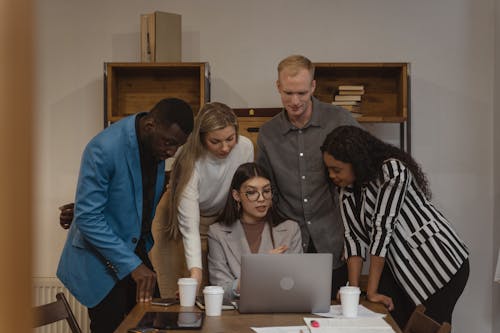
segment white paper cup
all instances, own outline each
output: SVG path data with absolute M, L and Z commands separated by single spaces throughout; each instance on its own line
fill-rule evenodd
M 342 313 L 344 317 L 348 317 L 350 318 L 357 317 L 358 307 L 359 301 L 360 291 L 359 287 L 349 286 L 345 286 L 340 288 L 340 297 L 341 301 Z
M 193 278 L 179 278 L 178 281 L 180 304 L 182 306 L 194 306 L 195 302 L 197 287 L 197 280 Z
M 224 291 L 222 287 L 218 286 L 206 286 L 203 290 L 205 305 L 205 312 L 207 316 L 219 316 L 221 315 L 223 299 Z

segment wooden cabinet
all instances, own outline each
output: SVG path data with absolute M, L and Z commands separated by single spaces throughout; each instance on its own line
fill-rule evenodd
M 250 139 L 254 146 L 254 151 L 255 157 L 257 154 L 257 139 L 259 130 L 261 125 L 268 121 L 272 119 L 273 116 L 279 113 L 283 109 L 279 108 L 239 108 L 234 110 L 238 118 L 239 130 L 239 134 L 244 136 Z
M 175 97 L 185 100 L 192 108 L 195 115 L 205 103 L 210 101 L 210 71 L 208 62 L 202 63 L 106 63 L 104 75 L 105 97 L 105 126 L 124 117 L 138 112 L 150 110 L 157 102 L 164 98 Z

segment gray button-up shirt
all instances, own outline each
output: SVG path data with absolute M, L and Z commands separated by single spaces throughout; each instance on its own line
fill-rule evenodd
M 344 229 L 339 210 L 338 194 L 328 176 L 327 171 L 324 165 L 320 148 L 327 135 L 335 128 L 342 125 L 354 125 L 359 126 L 349 112 L 333 105 L 321 102 L 312 97 L 313 109 L 311 120 L 301 129 L 297 128 L 289 121 L 285 109 L 259 129 L 257 162 L 269 172 L 274 187 L 277 191 L 278 200 L 277 204 L 280 211 L 287 217 L 298 222 L 301 228 L 304 252 L 308 248 L 310 238 L 318 252 L 333 254 L 333 267 L 338 269 L 342 264 L 341 260 L 344 238 Z

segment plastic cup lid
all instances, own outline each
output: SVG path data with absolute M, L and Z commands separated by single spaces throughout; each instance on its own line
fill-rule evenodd
M 203 289 L 203 293 L 210 294 L 217 294 L 224 293 L 224 291 L 222 287 L 218 286 L 207 286 Z
M 178 280 L 178 284 L 181 285 L 190 285 L 197 284 L 197 280 L 193 278 L 181 278 Z
M 340 288 L 340 292 L 343 293 L 357 294 L 360 293 L 360 289 L 359 287 L 351 286 L 344 286 Z

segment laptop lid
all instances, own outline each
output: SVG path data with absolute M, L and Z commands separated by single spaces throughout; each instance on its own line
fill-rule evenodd
M 304 254 L 250 254 L 242 256 L 240 283 L 240 289 L 239 312 L 244 313 L 294 312 L 329 312 L 331 300 L 332 264 L 332 253 L 306 253 Z

